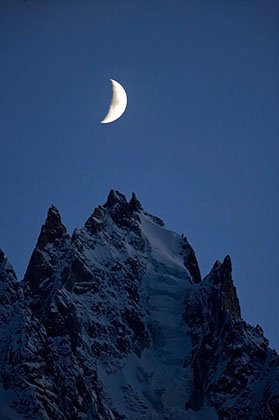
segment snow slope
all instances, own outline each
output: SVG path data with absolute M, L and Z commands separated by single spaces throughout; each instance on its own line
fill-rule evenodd
M 24 419 L 54 419 L 58 420 L 87 419 L 152 419 L 202 419 L 233 418 L 237 419 L 276 418 L 278 411 L 278 355 L 270 349 L 260 327 L 251 327 L 241 319 L 239 303 L 231 274 L 232 270 L 230 258 L 226 257 L 223 263 L 216 262 L 208 276 L 202 281 L 195 253 L 186 238 L 166 229 L 163 222 L 145 211 L 135 195 L 128 201 L 123 194 L 112 190 L 105 204 L 96 208 L 83 227 L 75 230 L 72 236 L 68 234 L 56 207 L 50 208 L 22 282 L 18 283 L 12 268 L 0 252 L 0 322 L 1 370 L 0 418 L 13 420 Z

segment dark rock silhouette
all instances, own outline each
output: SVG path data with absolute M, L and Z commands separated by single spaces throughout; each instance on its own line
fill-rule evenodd
M 208 275 L 202 280 L 195 252 L 186 238 L 165 229 L 161 219 L 146 212 L 134 193 L 129 202 L 121 192 L 111 190 L 105 204 L 97 207 L 81 229 L 76 229 L 70 238 L 54 205 L 49 210 L 23 280 L 18 283 L 14 270 L 2 251 L 0 251 L 0 389 L 0 418 L 12 412 L 15 418 L 38 420 L 47 419 L 68 420 L 103 419 L 163 419 L 275 419 L 279 417 L 278 384 L 278 354 L 271 350 L 260 326 L 253 327 L 242 320 L 239 302 L 233 281 L 231 260 L 228 255 L 222 263 L 217 261 Z

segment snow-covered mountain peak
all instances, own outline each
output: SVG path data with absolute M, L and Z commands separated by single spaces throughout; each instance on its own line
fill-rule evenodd
M 93 235 L 103 229 L 105 225 L 109 224 L 109 219 L 120 228 L 136 229 L 139 221 L 138 213 L 142 211 L 142 207 L 135 194 L 133 193 L 130 201 L 128 202 L 124 194 L 120 193 L 119 191 L 111 190 L 108 196 L 106 203 L 102 206 L 98 206 L 94 211 L 85 224 L 86 229 L 92 233 Z
M 111 190 L 105 204 L 97 206 L 82 228 L 76 229 L 71 238 L 67 233 L 57 209 L 52 206 L 43 225 L 22 283 L 17 282 L 14 273 L 3 252 L 0 253 L 0 351 L 3 356 L 0 366 L 0 418 L 43 420 L 140 420 L 229 419 L 270 419 L 278 417 L 278 355 L 268 348 L 268 343 L 260 327 L 253 328 L 241 319 L 238 297 L 233 283 L 231 259 L 228 255 L 223 262 L 217 261 L 208 275 L 202 280 L 195 252 L 184 235 L 179 235 L 165 228 L 163 221 L 145 211 L 134 193 L 129 201 L 120 192 Z
M 109 192 L 106 203 L 105 202 L 104 207 L 111 208 L 118 204 L 119 205 L 125 205 L 128 203 L 126 198 L 125 195 L 118 191 L 113 189 Z
M 125 205 L 129 204 L 130 208 L 136 211 L 137 210 L 141 210 L 142 206 L 135 193 L 133 192 L 130 200 L 128 203 L 126 196 L 120 192 L 116 190 L 110 190 L 106 203 L 104 205 L 105 208 L 111 208 L 115 206 L 116 205 Z

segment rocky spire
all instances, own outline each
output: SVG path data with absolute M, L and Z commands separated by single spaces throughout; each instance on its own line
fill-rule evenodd
M 278 399 L 270 398 L 272 388 L 271 384 L 279 380 L 271 376 L 275 371 L 274 367 L 278 362 L 278 355 L 268 349 L 268 342 L 263 335 L 263 331 L 259 326 L 255 327 L 249 326 L 241 317 L 239 302 L 232 278 L 232 266 L 230 257 L 226 256 L 222 262 L 216 261 L 211 271 L 200 284 L 191 287 L 186 291 L 185 302 L 185 319 L 190 328 L 190 335 L 192 343 L 192 354 L 190 363 L 193 374 L 191 393 L 185 407 L 194 411 L 199 411 L 201 407 L 210 405 L 215 406 L 219 418 L 244 418 L 253 413 L 252 418 L 277 418 L 278 408 Z M 256 388 L 260 386 L 262 398 L 254 397 Z M 268 363 L 271 368 L 269 374 L 263 374 L 263 369 Z
M 223 281 L 221 287 L 222 302 L 224 309 L 233 313 L 240 318 L 241 316 L 241 312 L 238 298 L 235 286 L 234 287 L 232 276 L 232 266 L 230 256 L 226 256 L 221 267 L 221 273 L 223 277 Z
M 16 275 L 14 270 L 12 266 L 8 260 L 5 256 L 4 252 L 0 248 L 0 305 L 11 304 L 16 301 L 17 297 L 16 293 L 18 286 Z M 0 321 L 1 324 L 1 318 Z
M 0 273 L 6 272 L 4 273 L 9 274 L 11 274 L 14 279 L 16 280 L 17 278 L 14 270 L 11 264 L 7 258 L 6 258 L 4 253 L 2 249 L 0 249 Z
M 143 208 L 140 202 L 137 198 L 136 194 L 133 191 L 132 196 L 129 202 L 129 205 L 132 211 L 139 211 L 143 209 Z
M 232 266 L 231 259 L 228 254 L 224 259 L 222 264 L 220 261 L 216 261 L 208 277 L 212 282 L 218 286 L 220 291 L 220 295 L 219 295 L 221 307 L 227 311 L 230 312 L 239 317 L 241 317 L 241 313 L 240 308 L 239 301 L 237 296 L 236 289 L 233 283 L 232 274 Z
M 42 250 L 45 246 L 45 245 L 49 243 L 53 243 L 57 239 L 62 239 L 66 234 L 66 228 L 62 223 L 60 214 L 58 210 L 55 206 L 51 206 L 48 211 L 47 217 L 45 222 L 41 229 L 41 231 L 36 245 L 38 249 Z
M 135 221 L 140 222 L 139 217 L 136 212 L 143 208 L 142 207 L 135 194 L 133 192 L 130 202 L 127 201 L 125 195 L 115 190 L 110 190 L 106 203 L 103 206 L 104 209 L 107 209 L 110 216 L 113 221 L 120 227 L 125 228 L 129 228 L 134 229 L 135 225 Z M 88 221 L 85 226 L 88 228 Z
M 105 208 L 109 208 L 109 209 L 113 207 L 117 204 L 124 205 L 128 205 L 125 195 L 116 190 L 111 189 L 108 196 L 106 203 L 104 205 Z
M 67 247 L 69 236 L 66 232 L 66 227 L 62 224 L 59 212 L 54 206 L 51 206 L 48 211 L 46 220 L 41 229 L 39 237 L 35 248 L 31 256 L 24 278 L 23 285 L 26 298 L 30 300 L 30 307 L 39 314 L 46 306 L 52 290 L 60 285 L 55 274 L 58 269 L 61 256 L 67 252 Z
M 133 191 L 130 201 L 128 202 L 125 195 L 116 190 L 110 190 L 106 203 L 104 205 L 105 208 L 109 208 L 110 209 L 118 205 L 121 207 L 125 207 L 130 212 L 142 210 L 142 206 L 135 193 Z
M 88 219 L 85 224 L 85 227 L 90 233 L 94 235 L 98 232 L 101 231 L 104 225 L 104 214 L 105 216 L 104 208 L 101 206 L 99 206 L 95 208 L 93 213 L 92 213 Z

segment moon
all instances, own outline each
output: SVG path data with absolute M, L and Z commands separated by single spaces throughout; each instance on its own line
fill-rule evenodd
M 122 115 L 125 111 L 127 104 L 127 95 L 122 85 L 118 82 L 112 79 L 110 79 L 112 83 L 112 88 L 113 92 L 111 102 L 108 113 L 107 114 L 101 122 L 101 123 L 105 124 L 113 122 L 122 116 Z

